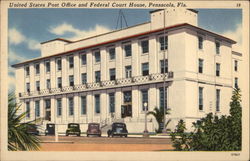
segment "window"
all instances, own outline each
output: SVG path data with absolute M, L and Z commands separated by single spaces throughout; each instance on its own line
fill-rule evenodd
M 36 90 L 39 91 L 40 91 L 40 81 L 36 81 Z
M 81 96 L 81 114 L 84 115 L 86 114 L 86 107 L 87 103 L 86 100 L 86 96 Z
M 57 64 L 57 71 L 61 71 L 62 67 L 62 63 L 61 58 L 57 58 L 56 62 Z
M 71 98 L 68 98 L 69 112 L 69 116 L 75 115 L 74 114 L 74 104 L 73 97 L 69 97 Z
M 45 102 L 45 107 L 46 109 L 50 109 L 51 105 L 51 103 L 50 99 L 46 99 Z
M 86 65 L 87 59 L 87 58 L 86 54 L 82 54 L 81 57 L 81 63 L 82 65 Z
M 101 78 L 100 80 L 100 71 L 95 71 L 95 81 L 96 83 L 100 82 Z
M 164 63 L 164 60 L 162 60 L 160 61 L 160 69 L 162 74 L 164 73 L 167 73 L 168 72 L 168 60 L 165 60 L 165 63 Z M 165 66 L 164 66 L 165 65 Z M 165 68 L 164 68 L 165 67 Z M 165 69 L 165 70 L 164 70 Z
M 220 111 L 220 89 L 216 89 L 216 111 Z
M 216 63 L 216 76 L 220 76 L 220 64 L 218 63 Z
M 115 68 L 113 68 L 109 70 L 110 76 L 110 80 L 115 80 L 116 78 L 116 73 Z
M 25 68 L 26 76 L 29 76 L 30 74 L 30 70 L 29 66 L 26 66 Z
M 50 61 L 46 61 L 45 64 L 46 68 L 46 72 L 50 72 Z
M 146 111 L 144 110 L 148 111 L 148 106 L 145 110 L 144 104 L 146 101 L 148 104 L 148 90 L 147 89 L 145 90 L 141 90 L 141 94 L 142 98 L 141 96 L 142 100 L 141 98 L 142 102 L 141 101 L 142 105 L 142 110 L 144 111 Z
M 100 51 L 95 51 L 94 53 L 95 59 L 96 64 L 98 62 L 100 62 Z
M 114 60 L 115 58 L 115 53 L 116 55 L 115 50 L 115 48 L 109 48 L 109 56 L 110 60 Z
M 114 113 L 115 111 L 115 94 L 113 93 L 109 93 L 109 111 L 110 113 Z
M 40 117 L 40 101 L 35 101 L 35 115 L 36 117 Z
M 40 64 L 38 62 L 36 65 L 35 63 L 36 74 L 40 74 Z
M 68 58 L 69 64 L 69 68 L 73 68 L 74 66 L 74 57 L 73 56 L 69 56 Z
M 99 114 L 100 112 L 100 95 L 95 95 L 95 113 Z
M 235 86 L 233 87 L 238 89 L 238 79 L 239 78 L 235 77 L 234 85 Z
M 165 87 L 165 96 L 164 94 L 164 88 L 162 87 L 160 88 L 159 89 L 159 97 L 160 101 L 159 99 L 160 105 L 159 103 L 160 107 L 160 108 L 164 108 L 164 105 L 166 110 L 167 108 L 167 87 Z M 165 106 L 164 103 L 164 99 L 165 101 Z M 165 100 L 164 98 L 165 97 Z
M 165 36 L 163 36 L 159 38 L 160 46 L 160 50 L 165 50 L 166 49 L 167 51 L 168 47 L 168 36 L 163 37 Z
M 127 44 L 129 45 L 125 45 L 124 48 L 125 53 L 125 57 L 128 57 L 132 55 L 132 51 L 131 44 Z
M 142 63 L 142 75 L 144 76 L 149 75 L 149 64 L 147 63 Z
M 61 116 L 62 114 L 62 99 L 60 98 L 58 99 L 57 100 L 57 116 Z
M 203 49 L 203 37 L 202 36 L 198 36 L 198 45 L 199 49 Z
M 199 110 L 203 110 L 203 88 L 201 87 L 199 87 Z
M 216 54 L 220 54 L 220 43 L 218 42 L 215 43 L 216 47 Z
M 141 47 L 142 53 L 148 53 L 149 49 L 149 41 L 147 40 L 143 40 L 145 41 L 141 41 Z
M 82 84 L 86 84 L 87 82 L 87 73 L 82 73 L 81 76 L 82 80 Z
M 199 59 L 198 61 L 199 61 L 198 71 L 199 73 L 203 73 L 203 59 Z
M 26 83 L 26 91 L 29 92 L 30 92 L 30 83 Z
M 50 89 L 51 87 L 51 83 L 50 79 L 47 79 L 46 82 L 47 89 Z
M 127 91 L 123 92 L 124 99 L 124 103 L 131 103 L 132 101 L 132 92 L 130 91 Z
M 26 117 L 29 118 L 30 118 L 30 102 L 26 102 Z
M 127 78 L 131 78 L 132 76 L 132 69 L 130 65 L 129 66 L 125 66 L 125 77 Z
M 57 86 L 58 88 L 62 88 L 62 79 L 63 78 L 59 77 L 57 79 Z
M 234 71 L 238 71 L 238 61 L 236 59 L 234 62 Z
M 74 86 L 74 77 L 75 76 L 71 75 L 69 77 L 69 86 Z

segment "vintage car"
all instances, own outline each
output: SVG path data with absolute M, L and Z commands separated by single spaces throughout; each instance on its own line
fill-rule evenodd
M 68 127 L 66 131 L 66 136 L 73 135 L 75 135 L 80 136 L 81 134 L 80 125 L 76 123 L 70 123 L 69 122 Z
M 95 135 L 101 137 L 101 133 L 100 124 L 98 123 L 89 123 L 88 126 L 87 133 L 87 137 L 89 137 L 91 135 Z
M 51 123 L 47 123 L 49 124 L 46 124 L 45 136 L 50 135 L 55 135 L 55 124 Z
M 121 136 L 127 137 L 128 133 L 126 126 L 126 124 L 124 123 L 116 122 L 112 124 L 112 129 L 111 129 L 107 131 L 108 137 L 112 136 L 110 137 L 118 136 L 123 137 Z
M 38 127 L 35 125 L 31 124 L 29 125 L 25 125 L 26 130 L 28 134 L 39 135 Z

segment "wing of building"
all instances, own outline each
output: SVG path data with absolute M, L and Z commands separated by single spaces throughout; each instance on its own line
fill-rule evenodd
M 229 104 L 233 89 L 238 83 L 241 57 L 241 53 L 233 52 L 231 46 L 237 42 L 228 38 L 197 26 L 198 11 L 190 9 L 171 9 L 150 11 L 151 20 L 141 24 L 76 41 L 71 41 L 59 38 L 41 43 L 41 57 L 13 65 L 16 70 L 16 91 L 18 98 L 21 102 L 23 111 L 29 111 L 26 118 L 27 122 L 36 118 L 43 118 L 41 123 L 44 127 L 48 123 L 55 123 L 58 128 L 59 132 L 65 132 L 68 123 L 80 123 L 82 131 L 86 131 L 88 122 L 98 122 L 104 128 L 114 122 L 125 122 L 129 132 L 144 132 L 145 110 L 151 111 L 155 108 L 169 108 L 171 114 L 165 117 L 172 120 L 167 128 L 174 129 L 180 119 L 184 119 L 189 130 L 193 122 L 211 112 L 221 115 L 229 113 Z M 149 116 L 147 122 L 147 127 L 150 132 L 154 132 L 158 125 L 153 117 Z M 163 86 L 166 87 L 165 94 Z M 147 107 L 143 107 L 145 102 Z

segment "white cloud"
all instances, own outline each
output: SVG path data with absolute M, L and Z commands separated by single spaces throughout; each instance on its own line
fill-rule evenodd
M 21 54 L 15 53 L 14 51 L 10 50 L 8 56 L 10 63 L 21 62 L 27 60 L 27 58 L 22 55 L 21 57 Z
M 229 30 L 222 33 L 222 35 L 223 35 L 236 41 L 237 42 L 234 46 L 233 44 L 233 50 L 240 52 L 242 52 L 242 25 L 240 24 L 238 24 L 236 29 L 234 30 Z
M 37 41 L 32 39 L 28 39 L 27 42 L 28 48 L 31 50 L 40 50 L 40 43 Z
M 62 36 L 68 33 L 72 33 L 74 35 L 66 37 L 65 37 L 66 39 L 73 40 L 77 40 L 92 36 L 104 33 L 111 31 L 109 28 L 101 25 L 97 25 L 94 27 L 88 30 L 81 30 L 76 28 L 70 24 L 69 24 L 65 22 L 57 26 L 53 26 L 49 28 L 49 32 L 50 32 L 57 35 Z
M 25 37 L 21 32 L 14 28 L 10 29 L 8 34 L 9 38 L 9 42 L 12 44 L 16 45 L 22 43 L 25 39 Z
M 14 91 L 15 90 L 16 82 L 15 76 L 11 75 L 8 75 L 8 85 L 9 91 Z
M 10 44 L 17 45 L 22 43 L 26 45 L 29 48 L 27 49 L 34 50 L 40 50 L 40 43 L 37 41 L 33 39 L 27 37 L 23 35 L 20 31 L 15 28 L 11 28 L 9 31 L 8 36 L 9 36 L 9 40 Z

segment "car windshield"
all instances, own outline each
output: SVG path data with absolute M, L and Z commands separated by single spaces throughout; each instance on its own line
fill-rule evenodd
M 123 128 L 126 126 L 123 124 L 115 124 L 114 126 L 116 127 Z
M 69 124 L 69 128 L 78 128 L 80 126 L 77 124 Z
M 98 129 L 99 127 L 99 125 L 97 124 L 90 124 L 89 126 L 90 128 L 94 128 Z

